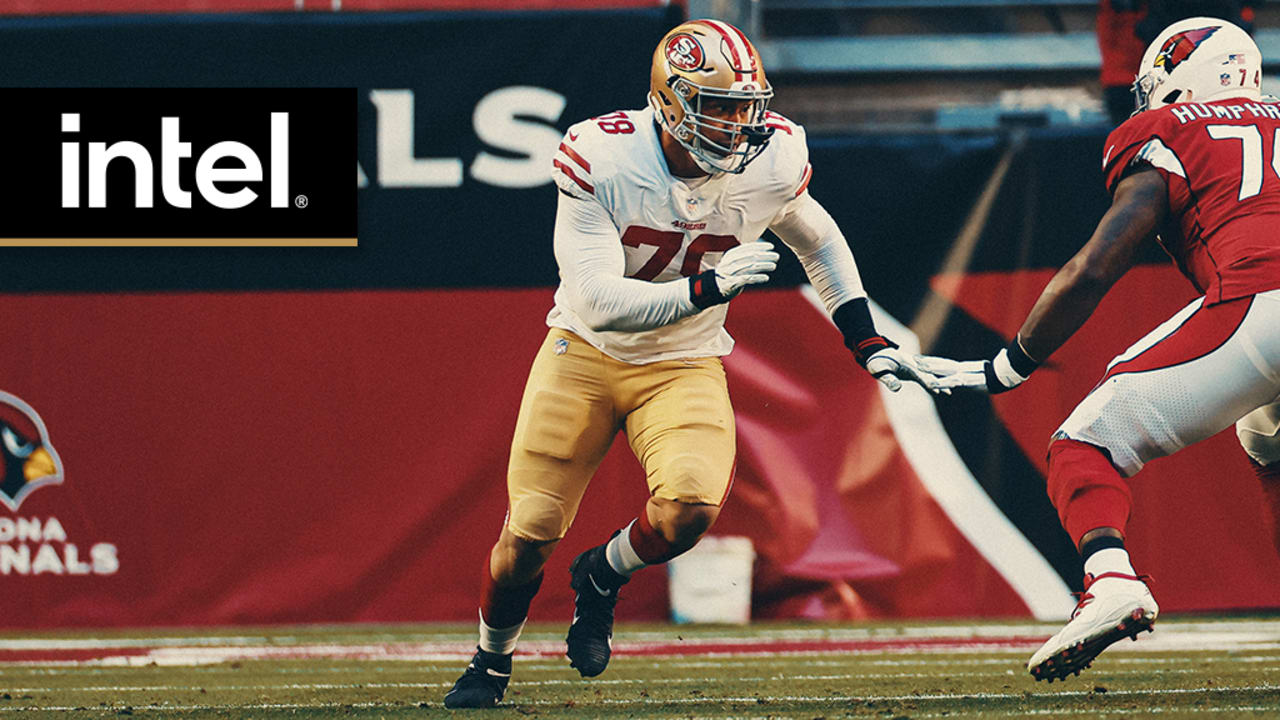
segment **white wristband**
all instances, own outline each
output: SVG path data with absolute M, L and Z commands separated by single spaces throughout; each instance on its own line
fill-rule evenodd
M 1009 388 L 1013 388 L 1027 380 L 1026 376 L 1021 375 L 1013 369 L 1008 356 L 1008 351 L 1005 349 L 1001 349 L 992 362 L 994 372 L 998 380 L 1004 385 Z

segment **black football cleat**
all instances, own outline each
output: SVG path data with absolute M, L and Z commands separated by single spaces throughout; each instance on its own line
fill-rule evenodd
M 486 652 L 477 648 L 477 652 L 464 672 L 444 698 L 444 706 L 451 709 L 466 708 L 493 708 L 504 696 L 512 672 L 512 655 Z
M 575 558 L 570 567 L 572 589 L 576 592 L 574 617 L 567 636 L 567 655 L 573 668 L 577 669 L 583 677 L 594 677 L 605 671 L 611 656 L 611 643 L 614 614 L 619 588 L 630 579 L 615 572 L 608 564 L 605 554 L 605 546 L 601 545 L 584 552 Z

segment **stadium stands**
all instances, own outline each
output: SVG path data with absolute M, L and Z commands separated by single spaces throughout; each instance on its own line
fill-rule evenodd
M 689 0 L 690 15 L 715 14 L 732 18 L 756 38 L 763 56 L 774 75 L 787 84 L 788 92 L 778 100 L 779 110 L 820 131 L 907 127 L 942 130 L 993 128 L 1002 124 L 1101 125 L 1108 123 L 1097 83 L 1101 60 L 1095 28 L 1097 0 L 759 0 L 755 2 Z M 1265 7 L 1259 10 L 1256 37 L 1265 58 L 1280 59 L 1280 13 Z

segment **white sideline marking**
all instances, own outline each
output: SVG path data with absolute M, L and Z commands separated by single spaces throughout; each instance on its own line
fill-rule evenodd
M 196 692 L 200 690 L 224 692 L 298 690 L 336 690 L 423 689 L 449 688 L 454 684 L 449 682 L 330 683 L 302 683 L 243 685 L 218 685 L 207 683 L 196 686 L 96 686 L 68 687 L 62 686 L 5 688 L 8 693 L 66 692 L 117 692 Z M 614 679 L 585 681 L 579 678 L 540 680 L 525 680 L 518 677 L 514 682 L 520 687 L 575 686 L 583 687 L 640 685 L 651 686 L 694 684 L 707 684 L 707 677 Z M 749 683 L 788 680 L 813 681 L 923 679 L 942 680 L 937 673 L 846 673 L 842 674 L 808 675 L 780 674 L 756 677 L 737 677 L 720 682 Z M 948 672 L 945 678 L 1002 678 L 1014 676 L 1020 677 L 1026 673 L 1008 669 L 985 672 Z M 1145 667 L 1131 670 L 1107 669 L 1108 676 L 1151 676 L 1151 670 Z M 1204 668 L 1164 669 L 1159 672 L 1165 674 L 1204 674 Z M 1258 669 L 1280 671 L 1280 665 Z
M 859 664 L 876 667 L 995 666 L 1006 668 L 1005 673 L 1021 674 L 1021 664 L 1006 657 L 994 658 L 943 658 L 859 660 Z M 776 663 L 776 658 L 762 657 L 715 662 L 705 661 L 686 662 L 675 659 L 656 658 L 659 662 L 648 662 L 656 656 L 648 656 L 645 662 L 627 662 L 634 658 L 616 658 L 614 662 L 625 663 L 631 668 L 646 667 L 665 669 L 700 669 L 704 668 L 760 670 L 763 663 Z M 101 666 L 72 665 L 53 667 L 43 664 L 38 666 L 24 665 L 11 665 L 0 670 L 0 677 L 33 676 L 67 677 L 82 674 L 99 675 L 104 672 Z M 1204 663 L 1204 657 L 1165 658 L 1148 656 L 1135 658 L 1108 654 L 1107 662 L 1112 665 L 1132 665 L 1149 669 L 1153 665 L 1183 665 Z M 564 661 L 544 662 L 525 660 L 518 665 L 521 684 L 533 673 L 560 673 L 566 671 Z M 296 675 L 347 674 L 350 669 L 327 667 L 274 668 L 272 674 Z M 456 672 L 459 667 L 457 659 L 444 663 L 409 664 L 414 672 Z M 241 669 L 219 665 L 203 665 L 191 669 L 207 677 L 242 673 Z M 811 668 L 848 668 L 848 661 L 822 659 L 818 656 L 803 660 L 803 666 Z M 1280 655 L 1245 656 L 1232 654 L 1230 661 L 1244 663 L 1273 663 L 1280 671 Z M 1142 674 L 1148 670 L 1119 671 L 1113 669 L 1109 672 L 1124 674 Z M 1189 673 L 1201 670 L 1166 669 L 1161 672 Z M 998 672 L 972 673 L 976 676 L 998 676 Z M 935 677 L 934 673 L 920 673 L 920 677 Z M 859 673 L 859 677 L 873 676 Z
M 898 702 L 1006 699 L 1018 699 L 1022 700 L 1065 697 L 1089 697 L 1097 695 L 1091 691 L 1038 692 L 1029 697 L 1024 692 L 992 693 L 934 693 L 913 695 L 787 695 L 781 696 L 759 695 L 730 697 L 718 696 L 656 700 L 649 698 L 609 698 L 597 700 L 593 703 L 616 705 L 677 703 L 686 704 L 765 701 L 775 702 L 856 701 L 873 700 L 877 702 Z M 1265 684 L 1242 686 L 1224 686 L 1208 688 L 1131 690 L 1111 690 L 1105 695 L 1119 697 L 1142 697 L 1168 695 L 1188 695 L 1219 694 L 1229 692 L 1268 692 L 1280 690 L 1280 685 Z M 563 701 L 540 701 L 513 703 L 520 705 L 563 705 Z
M 701 633 L 697 636 L 680 638 L 680 630 L 623 632 L 625 644 L 637 645 L 646 643 L 717 644 L 748 644 L 774 641 L 837 640 L 883 640 L 917 638 L 999 638 L 1014 635 L 1050 635 L 1058 630 L 1057 624 L 1022 622 L 1018 623 L 863 627 L 855 625 L 839 628 L 787 628 L 751 627 Z M 45 649 L 88 649 L 149 647 L 296 646 L 309 644 L 307 638 L 254 636 L 177 636 L 173 637 L 70 638 L 0 638 L 0 650 Z M 443 647 L 470 646 L 474 653 L 475 635 L 423 635 L 431 639 L 415 640 L 412 632 L 388 637 L 384 641 L 372 642 L 364 636 L 360 642 L 349 646 L 371 646 L 392 644 Z M 523 635 L 521 647 L 563 643 L 562 633 L 533 633 Z M 1224 623 L 1211 623 L 1206 627 L 1217 627 Z M 335 641 L 326 644 L 344 645 Z
M 697 637 L 681 637 L 680 629 L 621 631 L 617 646 L 636 646 L 652 643 L 695 645 L 767 643 L 773 641 L 824 641 L 889 640 L 927 638 L 951 638 L 958 639 L 1049 636 L 1062 627 L 1059 623 L 1026 621 L 1005 623 L 901 625 L 870 627 L 855 625 L 836 628 L 771 628 L 766 625 L 720 630 L 700 631 Z M 279 647 L 314 646 L 357 647 L 413 646 L 452 649 L 469 646 L 468 658 L 474 652 L 475 632 L 464 634 L 407 633 L 384 634 L 385 640 L 371 642 L 368 636 L 361 636 L 358 643 L 330 642 L 309 644 L 307 636 L 174 636 L 99 638 L 0 637 L 0 650 L 87 649 L 127 648 L 272 646 Z M 1157 633 L 1205 633 L 1225 637 L 1260 634 L 1280 642 L 1280 619 L 1236 619 L 1205 621 L 1162 620 L 1156 625 Z M 533 632 L 524 634 L 520 647 L 563 645 L 562 633 Z
M 999 693 L 942 693 L 886 696 L 874 695 L 789 695 L 779 696 L 761 695 L 726 697 L 718 696 L 656 700 L 649 698 L 600 699 L 578 706 L 605 705 L 616 706 L 662 704 L 689 705 L 734 703 L 783 702 L 900 702 L 1013 699 L 1024 700 L 1069 697 L 1097 697 L 1092 691 L 1065 691 L 1035 694 L 1029 697 L 1023 692 Z M 388 707 L 401 704 L 384 702 L 338 703 L 325 702 L 313 703 L 200 704 L 152 704 L 136 706 L 135 711 L 156 710 L 254 710 Z M 1105 694 L 1110 697 L 1152 697 L 1166 695 L 1209 695 L 1233 692 L 1270 692 L 1280 690 L 1280 685 L 1258 685 L 1181 689 L 1113 690 Z M 62 712 L 87 709 L 76 706 L 53 706 L 0 707 L 0 712 Z M 564 706 L 564 700 L 513 702 L 507 706 Z M 1051 714 L 1033 710 L 1011 714 Z M 1097 714 L 1105 712 L 1093 707 L 1090 712 Z M 98 707 L 93 709 L 102 710 L 114 709 Z M 1275 709 L 1263 705 L 1264 710 Z M 1153 708 L 1143 708 L 1144 713 Z
M 831 654 L 871 656 L 861 662 L 913 665 L 1008 662 L 987 657 L 974 659 L 963 656 L 1024 654 L 1032 651 L 1055 626 L 1022 625 L 861 628 L 804 635 L 781 631 L 744 637 L 679 637 L 675 630 L 657 643 L 624 641 L 614 644 L 620 662 L 643 664 L 660 660 L 668 667 L 726 666 L 781 657 L 807 657 L 817 667 Z M 30 666 L 53 667 L 204 666 L 238 660 L 288 659 L 345 659 L 452 664 L 469 658 L 475 649 L 470 642 L 395 642 L 348 644 L 333 642 L 309 644 L 213 644 L 224 637 L 113 639 L 23 638 L 0 639 L 0 667 Z M 1238 620 L 1221 622 L 1168 622 L 1157 626 L 1155 634 L 1143 634 L 1138 643 L 1118 643 L 1108 650 L 1108 655 L 1186 651 L 1232 651 L 1243 662 L 1271 662 L 1280 650 L 1280 620 Z M 525 669 L 539 668 L 538 661 L 563 656 L 563 640 L 522 643 L 518 660 Z M 105 651 L 96 657 L 39 659 L 40 652 Z M 805 646 L 781 651 L 770 647 L 776 642 L 792 642 L 801 637 Z M 33 653 L 35 659 L 4 659 L 4 651 Z M 848 647 L 865 640 L 867 647 Z

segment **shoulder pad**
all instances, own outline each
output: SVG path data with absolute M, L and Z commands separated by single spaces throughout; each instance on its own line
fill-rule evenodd
M 1154 139 L 1159 138 L 1170 129 L 1172 120 L 1169 110 L 1172 106 L 1143 112 L 1127 120 L 1109 134 L 1103 146 L 1102 168 L 1108 193 L 1114 191 L 1116 185 L 1129 173 L 1129 169 L 1137 162 L 1145 159 L 1142 150 Z
M 583 199 L 594 196 L 596 180 L 593 174 L 593 164 L 587 157 L 595 155 L 591 136 L 596 127 L 589 121 L 584 121 L 571 126 L 562 138 L 557 150 L 553 157 L 551 177 L 559 189 L 572 197 Z
M 647 148 L 641 132 L 641 123 L 649 122 L 647 111 L 617 111 L 579 122 L 571 126 L 563 137 L 553 159 L 552 178 L 559 188 L 572 196 L 581 198 L 594 196 L 601 201 L 601 190 L 617 172 L 620 165 L 627 165 L 633 155 Z
M 766 125 L 774 130 L 769 147 L 757 162 L 770 164 L 771 177 L 769 184 L 787 199 L 798 196 L 806 190 L 812 174 L 805 130 L 802 126 L 775 112 L 767 112 L 766 117 Z

